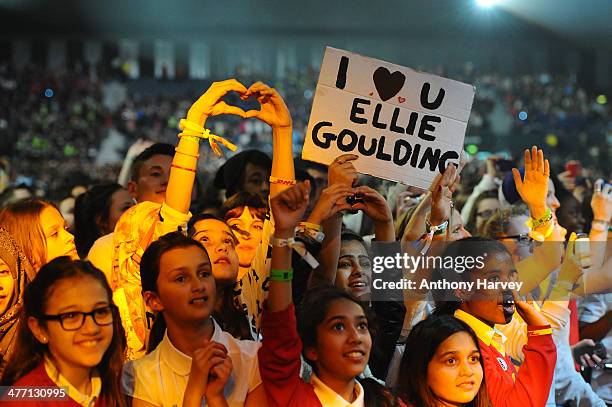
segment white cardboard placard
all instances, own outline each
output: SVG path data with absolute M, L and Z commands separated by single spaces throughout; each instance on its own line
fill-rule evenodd
M 361 156 L 353 162 L 358 172 L 427 189 L 438 172 L 443 170 L 448 163 L 458 164 L 475 91 L 474 86 L 334 48 L 327 47 L 324 55 L 302 152 L 302 158 L 328 165 L 339 155 L 351 153 Z

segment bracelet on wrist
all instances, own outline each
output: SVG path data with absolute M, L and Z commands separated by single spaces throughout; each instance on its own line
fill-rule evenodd
M 321 231 L 320 231 L 306 227 L 301 224 L 299 224 L 295 229 L 296 233 L 307 236 L 313 239 L 319 243 L 320 243 L 324 240 L 325 236 L 325 234 Z
M 443 235 L 445 233 L 449 223 L 448 219 L 438 225 L 432 225 L 429 219 L 430 218 L 426 218 L 426 230 L 427 234 L 431 234 L 433 236 L 439 235 Z
M 269 182 L 272 183 L 285 185 L 289 185 L 291 186 L 296 185 L 296 181 L 294 180 L 286 179 L 270 176 L 269 178 Z
M 609 231 L 609 226 L 610 228 L 609 222 L 603 220 L 595 219 L 594 219 L 591 224 L 591 230 L 597 230 L 595 231 L 605 232 Z
M 315 268 L 319 266 L 318 262 L 307 250 L 304 243 L 299 241 L 296 241 L 294 237 L 286 238 L 279 238 L 273 235 L 270 239 L 270 244 L 274 247 L 288 247 L 294 250 L 301 256 L 303 260 L 307 262 L 311 268 Z
M 291 281 L 293 277 L 293 270 L 291 269 L 283 270 L 285 269 L 276 269 L 272 268 L 270 271 L 270 280 L 275 281 L 283 281 L 281 282 Z
M 527 220 L 526 225 L 532 230 L 537 228 L 546 223 L 551 221 L 552 219 L 552 211 L 551 209 L 547 207 L 545 213 L 541 218 L 535 219 L 531 217 Z
M 176 147 L 175 150 L 176 153 L 181 154 L 187 156 L 189 156 L 197 159 L 201 156 L 198 154 L 191 154 L 178 149 L 178 147 Z M 187 137 L 193 137 L 191 136 L 184 136 Z M 199 142 L 199 139 L 198 140 Z
M 195 173 L 198 172 L 194 169 L 177 165 L 175 164 L 171 164 L 171 168 L 175 168 L 191 172 Z
M 533 229 L 528 232 L 528 236 L 532 238 L 534 240 L 538 242 L 544 242 L 545 240 L 546 239 L 552 235 L 555 226 L 551 219 L 547 224 L 547 228 L 545 230 L 541 230 L 541 226 L 540 225 L 540 230 L 537 230 L 537 231 Z

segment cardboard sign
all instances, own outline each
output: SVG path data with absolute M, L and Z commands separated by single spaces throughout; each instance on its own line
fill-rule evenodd
M 338 156 L 349 153 L 359 155 L 359 159 L 353 162 L 358 172 L 427 189 L 438 172 L 443 172 L 449 162 L 458 165 L 475 91 L 473 86 L 327 46 L 322 64 L 302 153 L 302 158 L 328 165 Z

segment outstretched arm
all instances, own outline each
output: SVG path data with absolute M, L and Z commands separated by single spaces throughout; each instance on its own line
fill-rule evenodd
M 187 213 L 190 206 L 192 191 L 196 173 L 200 138 L 192 135 L 180 135 L 179 142 L 172 162 L 166 194 L 165 203 L 170 207 L 182 213 Z M 243 117 L 247 116 L 241 108 L 228 105 L 220 99 L 229 92 L 233 91 L 243 94 L 248 90 L 234 78 L 220 82 L 214 82 L 210 87 L 190 108 L 187 115 L 187 121 L 203 127 L 208 117 L 224 114 L 233 114 Z
M 255 82 L 246 92 L 243 96 L 243 100 L 253 95 L 261 105 L 261 110 L 250 110 L 245 113 L 247 118 L 258 118 L 272 127 L 273 135 L 273 151 L 271 177 L 289 181 L 295 181 L 292 144 L 292 121 L 290 113 L 284 101 L 280 95 L 276 90 L 261 82 Z M 286 183 L 270 182 L 270 196 L 273 196 L 290 186 Z
M 274 237 L 281 240 L 293 238 L 296 226 L 302 218 L 308 204 L 310 188 L 310 181 L 305 181 L 287 189 L 270 199 L 271 209 L 276 223 Z M 267 308 L 269 312 L 276 312 L 285 310 L 292 302 L 291 278 L 280 279 L 275 277 L 275 270 L 281 270 L 286 271 L 291 270 L 291 248 L 274 242 L 272 251 L 271 268 L 270 289 L 267 302 Z

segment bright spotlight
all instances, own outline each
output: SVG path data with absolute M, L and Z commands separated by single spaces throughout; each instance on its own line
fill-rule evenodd
M 490 8 L 496 5 L 501 1 L 499 0 L 476 0 L 476 4 L 484 8 Z

